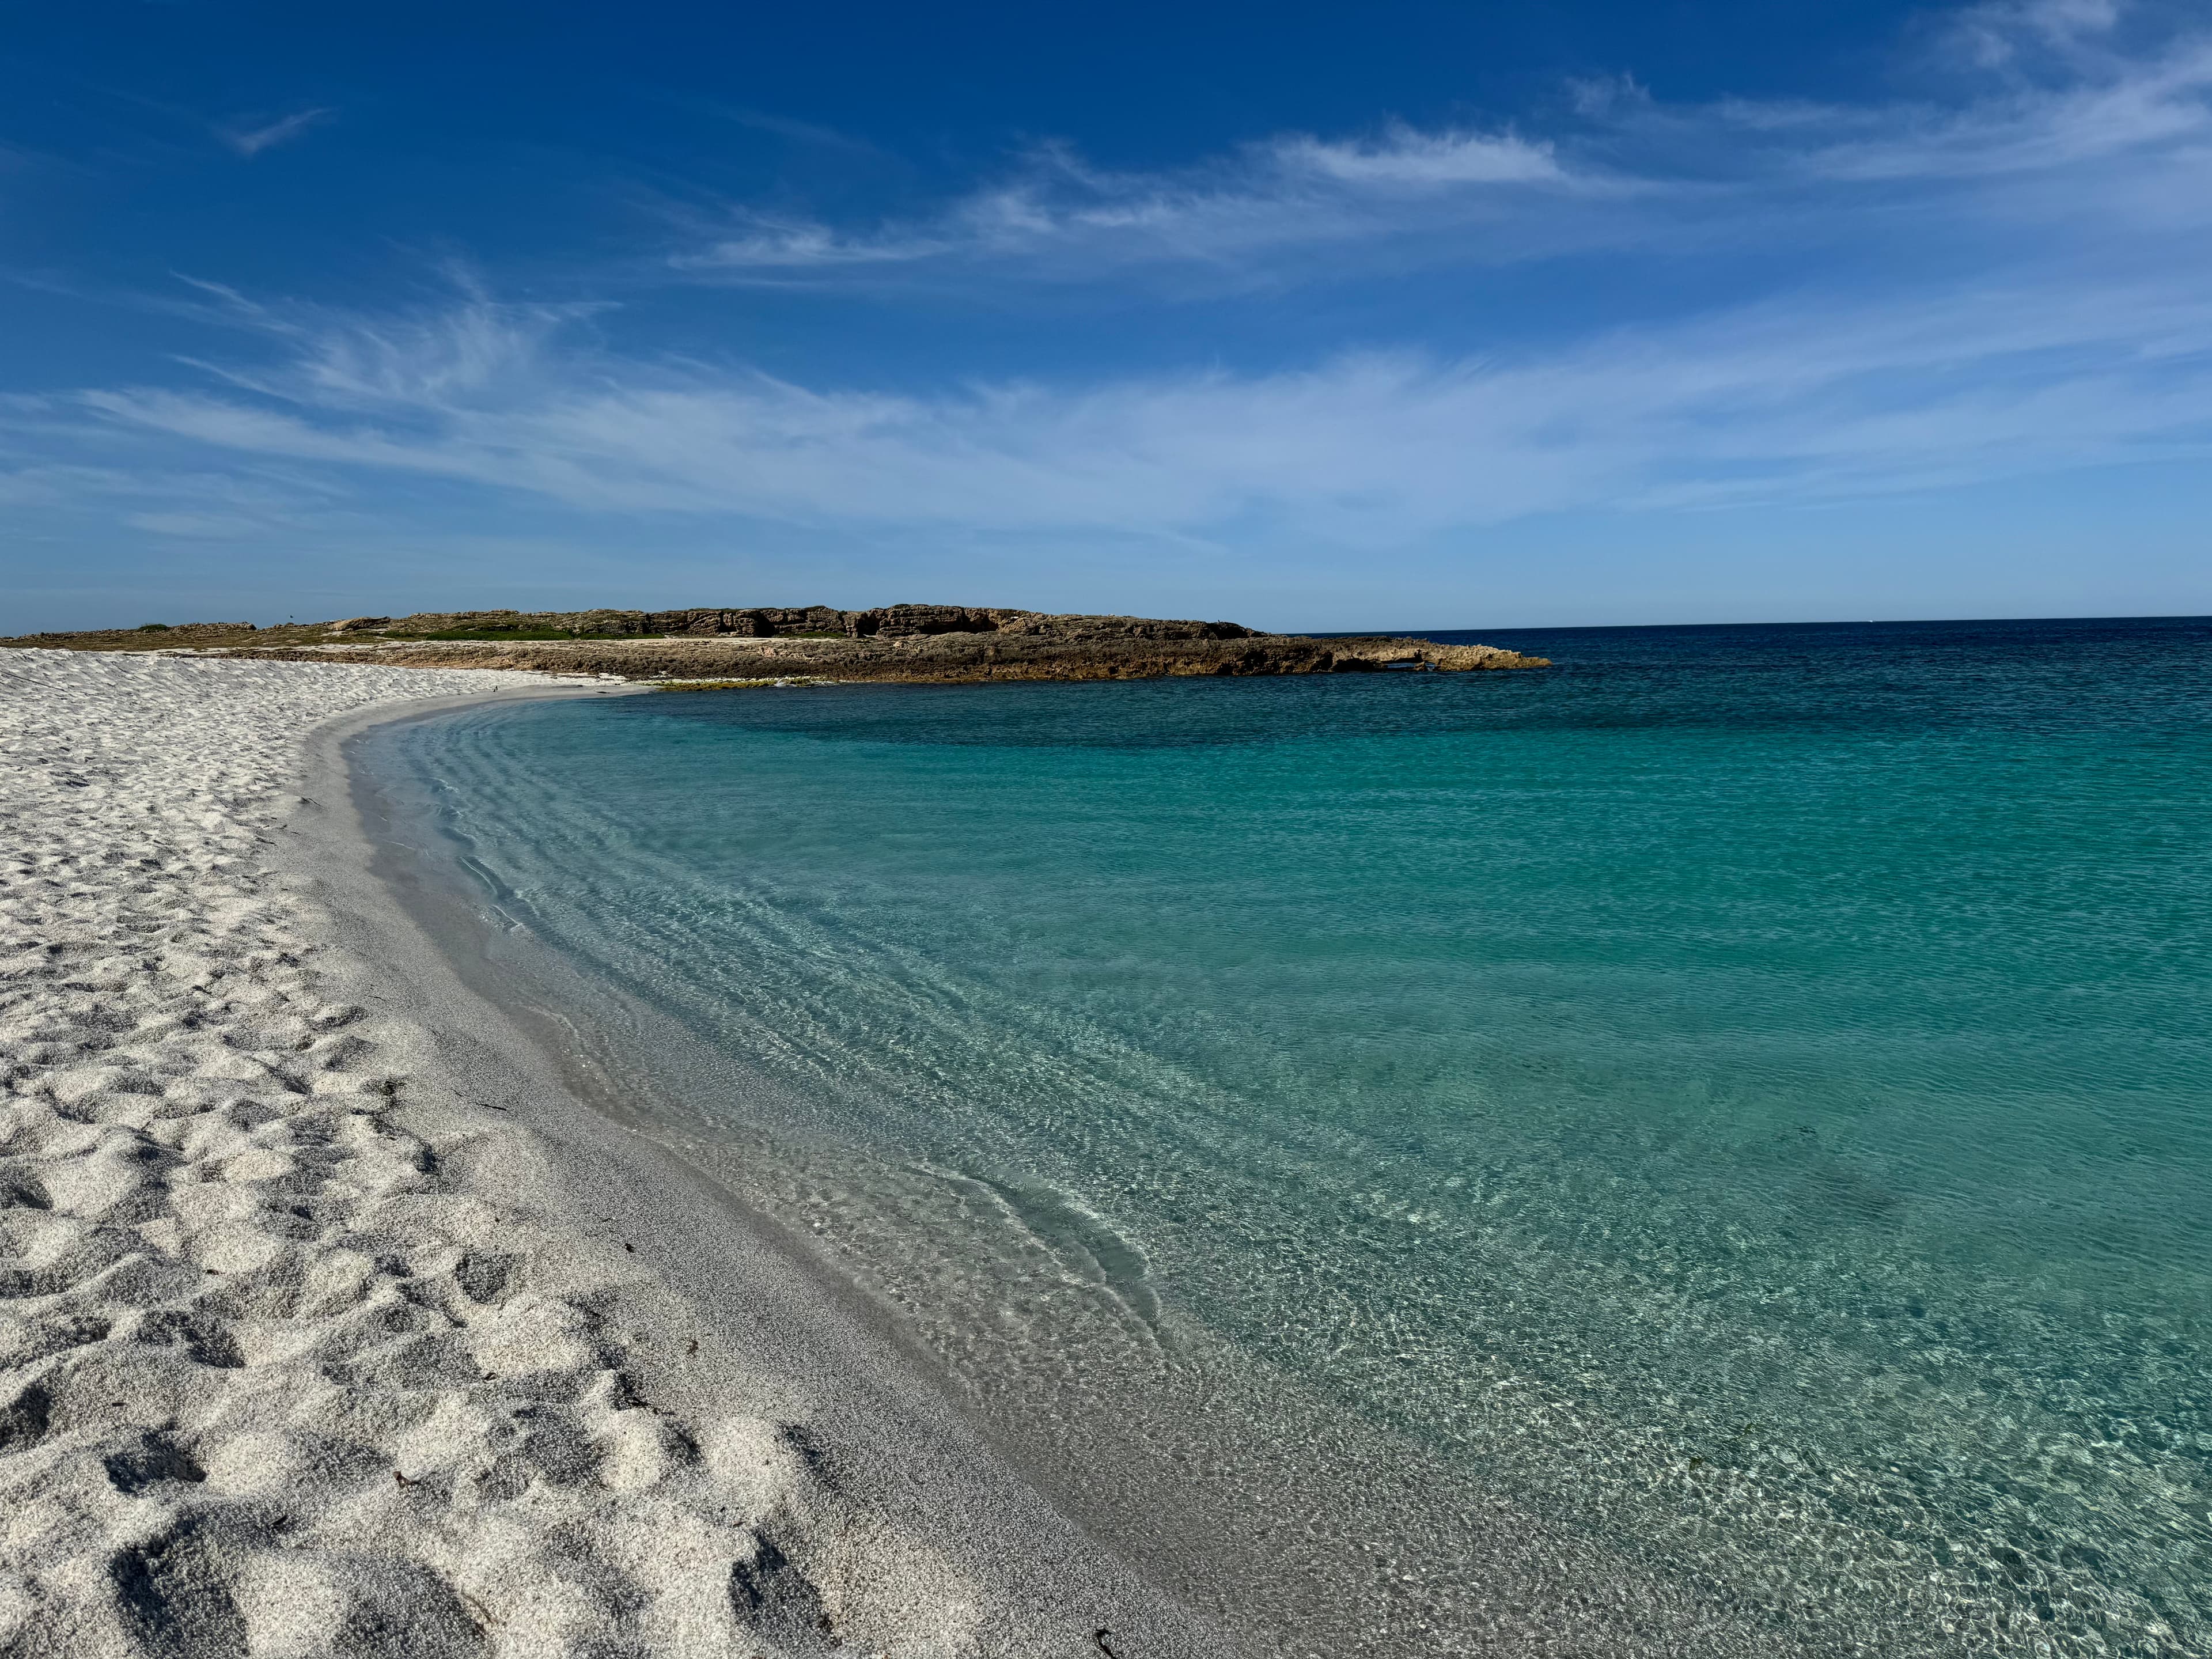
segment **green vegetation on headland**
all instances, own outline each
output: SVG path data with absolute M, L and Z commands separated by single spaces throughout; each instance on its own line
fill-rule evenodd
M 163 651 L 312 661 L 370 661 L 405 666 L 510 669 L 644 681 L 738 685 L 829 680 L 949 683 L 1363 672 L 1388 669 L 1449 672 L 1548 666 L 1547 661 L 1487 647 L 1442 645 L 1422 638 L 1321 638 L 1265 634 L 1234 623 L 1043 613 L 1012 609 L 902 604 L 852 612 L 824 606 L 546 612 L 499 611 L 368 617 L 258 628 L 252 623 L 163 624 L 0 639 L 0 646 L 96 651 Z

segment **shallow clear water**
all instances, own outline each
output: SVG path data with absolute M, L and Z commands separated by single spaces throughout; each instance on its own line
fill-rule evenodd
M 503 916 L 696 1042 L 623 1059 L 668 1071 L 694 1138 L 743 1148 L 736 1178 L 899 1318 L 981 1399 L 1042 1416 L 1090 1409 L 1115 1367 L 1165 1376 L 1203 1340 L 1544 1519 L 1807 1643 L 1891 1651 L 2180 1653 L 2212 1641 L 2212 623 L 2161 622 L 1626 629 L 1483 635 L 1558 660 L 1549 672 L 957 688 L 842 687 L 505 706 L 370 733 L 359 750 L 370 772 L 419 797 Z

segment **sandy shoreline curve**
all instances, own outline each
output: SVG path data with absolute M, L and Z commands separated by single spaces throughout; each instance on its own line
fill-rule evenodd
M 1228 1648 L 1056 1511 L 873 1336 L 755 1233 L 705 1177 L 576 1099 L 546 1055 L 465 987 L 384 888 L 346 790 L 341 743 L 367 723 L 489 697 L 593 695 L 601 688 L 551 676 L 21 651 L 0 659 L 0 1653 L 137 1654 L 1197 1656 Z

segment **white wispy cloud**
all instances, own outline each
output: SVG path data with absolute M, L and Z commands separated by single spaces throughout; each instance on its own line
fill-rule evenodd
M 1034 149 L 1013 171 L 924 215 L 863 225 L 734 211 L 729 229 L 699 228 L 670 263 L 690 276 L 727 282 L 887 284 L 926 280 L 934 267 L 968 283 L 990 278 L 1097 283 L 1177 268 L 1242 287 L 1337 278 L 1416 263 L 1507 264 L 1594 250 L 1766 250 L 1815 188 L 1824 222 L 1893 221 L 1909 186 L 1933 223 L 1995 208 L 1991 181 L 2008 183 L 2014 211 L 2045 190 L 2061 205 L 2100 198 L 2109 210 L 2136 203 L 2170 216 L 2191 187 L 2200 207 L 2212 138 L 2212 33 L 2186 27 L 2121 43 L 2133 13 L 2113 0 L 2008 0 L 1955 14 L 1931 50 L 1928 73 L 1947 76 L 1953 97 L 1856 106 L 1731 100 L 1668 106 L 1626 79 L 1575 87 L 1573 120 L 1540 139 L 1506 129 L 1423 131 L 1401 123 L 1351 138 L 1289 133 L 1170 173 L 1097 169 L 1062 145 Z
M 787 270 L 832 266 L 902 264 L 945 251 L 949 245 L 942 241 L 902 240 L 884 236 L 845 237 L 818 223 L 781 219 L 772 216 L 748 216 L 739 234 L 723 237 L 704 253 L 678 255 L 674 262 L 679 266 L 763 270 Z
M 1327 143 L 1306 135 L 1279 139 L 1266 150 L 1285 178 L 1304 174 L 1357 185 L 1419 190 L 1468 185 L 1570 182 L 1550 144 L 1527 141 L 1513 135 L 1489 135 L 1455 131 L 1425 133 L 1400 124 L 1376 140 Z
M 1015 174 L 966 194 L 931 218 L 851 228 L 738 210 L 732 230 L 712 234 L 671 257 L 677 270 L 727 280 L 787 279 L 796 270 L 868 274 L 866 268 L 943 263 L 1013 262 L 1079 272 L 1149 261 L 1221 262 L 1290 246 L 1390 234 L 1408 209 L 1450 210 L 1461 222 L 1510 211 L 1506 197 L 1539 192 L 1556 199 L 1612 196 L 1634 184 L 1595 169 L 1569 170 L 1548 144 L 1506 132 L 1420 131 L 1400 124 L 1370 137 L 1336 140 L 1296 133 L 1247 146 L 1218 161 L 1168 174 L 1118 173 L 1093 167 L 1063 145 L 1033 149 Z
M 767 521 L 827 532 L 1117 538 L 1262 549 L 1286 539 L 1373 550 L 1543 513 L 1816 502 L 2212 453 L 2212 44 L 2180 33 L 2120 46 L 2126 13 L 2086 0 L 2037 0 L 1956 19 L 1942 48 L 1979 80 L 1950 105 L 1667 106 L 1630 82 L 1585 88 L 1579 137 L 1389 127 L 1351 141 L 1285 136 L 1173 175 L 1101 173 L 1066 151 L 1040 150 L 1020 173 L 913 224 L 852 230 L 759 216 L 695 259 L 793 282 L 994 262 L 1023 277 L 1176 261 L 1249 282 L 1334 246 L 1365 260 L 1391 238 L 1429 237 L 1468 264 L 1605 246 L 1665 258 L 1761 257 L 1763 276 L 1628 327 L 1469 331 L 1483 349 L 1310 349 L 1272 373 L 1167 369 L 868 390 L 811 386 L 748 368 L 616 350 L 585 306 L 506 305 L 479 288 L 407 314 L 349 315 L 198 289 L 257 349 L 199 359 L 192 382 L 101 387 L 0 415 L 35 472 L 40 445 L 70 444 L 88 464 L 175 472 L 216 455 L 327 483 L 333 500 L 395 479 L 584 514 Z M 230 508 L 133 500 L 141 526 L 216 522 Z
M 2212 443 L 2212 298 L 2183 274 L 2080 288 L 1978 286 L 1908 307 L 1803 295 L 1544 352 L 1451 361 L 1417 352 L 1346 354 L 1293 372 L 1154 375 L 1074 387 L 1009 382 L 932 396 L 815 390 L 756 373 L 621 360 L 562 337 L 546 314 L 473 299 L 434 316 L 392 322 L 338 319 L 293 337 L 286 364 L 231 380 L 231 390 L 120 389 L 83 393 L 76 405 L 117 434 L 155 435 L 288 462 L 454 480 L 596 513 L 721 514 L 809 526 L 927 526 L 1164 537 L 1212 536 L 1239 522 L 1295 522 L 1307 536 L 1378 544 L 1547 511 L 1812 500 L 1978 481 L 2057 467 L 2203 453 Z
M 216 130 L 217 137 L 240 157 L 251 160 L 264 151 L 294 140 L 313 126 L 331 119 L 337 112 L 330 107 L 314 107 L 300 111 L 268 121 L 219 125 Z
M 2038 51 L 2077 57 L 2087 44 L 2111 34 L 2124 15 L 2119 0 L 1992 0 L 1988 3 L 1967 7 L 1948 20 L 1944 33 L 1944 45 L 1965 60 L 1984 70 L 2010 70 Z
M 92 434 L 70 429 L 66 412 L 40 400 L 0 407 L 0 505 L 15 510 L 20 532 L 51 515 L 99 518 L 160 539 L 243 542 L 277 536 L 310 536 L 327 528 L 351 491 L 328 476 L 318 477 L 253 457 L 231 471 L 207 465 L 215 457 L 205 448 L 153 462 L 144 454 L 117 454 L 112 446 L 90 445 L 108 456 L 107 465 L 27 453 L 15 439 L 32 430 L 49 452 Z M 27 416 L 33 424 L 20 428 L 11 416 Z
M 825 125 L 749 107 L 710 104 L 702 106 L 726 120 L 784 139 L 789 143 L 858 155 L 879 156 L 883 155 L 877 146 L 857 136 Z

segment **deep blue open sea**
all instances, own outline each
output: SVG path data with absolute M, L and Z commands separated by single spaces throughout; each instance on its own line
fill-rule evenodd
M 994 686 L 798 688 L 497 706 L 370 732 L 356 748 L 366 770 L 408 799 L 492 917 L 635 1012 L 601 1020 L 611 1075 L 653 1074 L 653 1112 L 887 1318 L 1020 1445 L 1144 1438 L 1173 1439 L 1183 1370 L 1252 1419 L 1200 1435 L 1233 1484 L 1320 1471 L 1362 1516 L 1388 1512 L 1395 1447 L 1431 1496 L 1406 1504 L 1407 1581 L 1485 1570 L 1432 1535 L 1435 1491 L 1461 1489 L 1808 1651 L 2169 1655 L 2212 1648 L 2212 620 L 1485 631 L 1479 638 L 1554 658 L 1548 672 Z M 1461 1652 L 1504 1613 L 1444 1585 L 1386 1651 Z

